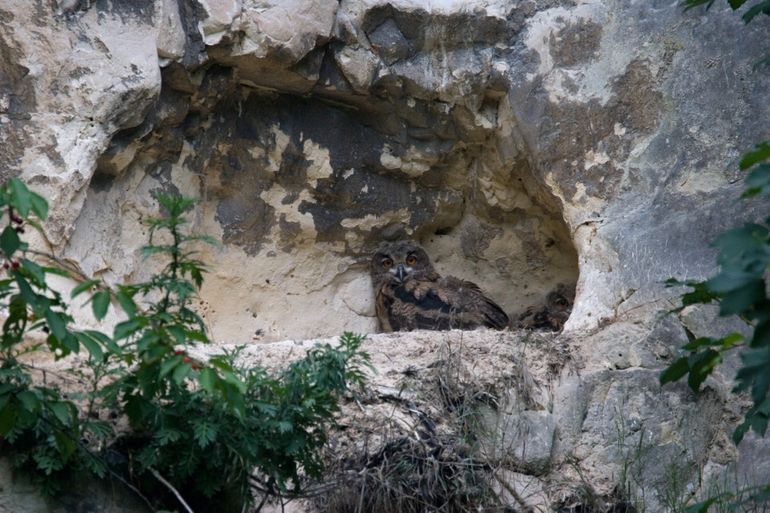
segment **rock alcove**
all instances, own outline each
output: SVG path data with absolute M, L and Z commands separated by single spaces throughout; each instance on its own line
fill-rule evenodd
M 577 302 L 564 334 L 527 345 L 528 332 L 416 333 L 371 336 L 369 343 L 383 376 L 404 372 L 403 361 L 427 367 L 445 341 L 473 340 L 474 348 L 463 355 L 470 369 L 485 357 L 505 374 L 512 359 L 530 370 L 540 399 L 530 418 L 547 420 L 539 476 L 512 475 L 544 491 L 540 511 L 560 510 L 560 485 L 613 497 L 630 460 L 646 511 L 665 511 L 674 466 L 689 498 L 702 496 L 725 476 L 745 475 L 745 484 L 764 483 L 770 474 L 767 439 L 749 437 L 736 449 L 727 440 L 741 406 L 730 393 L 730 371 L 713 377 L 708 393 L 694 396 L 683 386 L 659 386 L 658 376 L 691 334 L 710 335 L 716 326 L 712 312 L 696 310 L 665 317 L 680 292 L 662 287 L 667 277 L 704 278 L 714 272 L 714 249 L 708 245 L 727 226 L 766 217 L 767 203 L 737 201 L 744 185 L 736 162 L 755 143 L 768 138 L 770 74 L 753 70 L 767 45 L 767 19 L 746 25 L 726 5 L 703 16 L 672 1 L 464 0 L 285 0 L 95 1 L 7 0 L 0 9 L 0 159 L 5 176 L 20 175 L 52 203 L 43 246 L 107 282 L 142 280 L 153 270 L 136 250 L 147 241 L 143 220 L 158 213 L 152 191 L 178 192 L 203 199 L 191 215 L 193 228 L 224 241 L 201 256 L 212 265 L 200 306 L 218 343 L 338 336 L 343 329 L 371 333 L 375 328 L 366 260 L 378 240 L 408 236 L 422 241 L 442 272 L 476 281 L 512 315 L 539 301 L 560 282 L 577 288 Z M 252 345 L 256 360 L 283 362 L 302 343 Z M 550 366 L 540 349 L 568 357 L 569 365 Z M 643 442 L 650 452 L 628 455 Z
M 374 80 L 366 92 L 354 92 L 333 59 L 335 52 L 324 47 L 318 60 L 319 83 L 306 95 L 255 84 L 239 66 L 209 65 L 190 73 L 176 65 L 163 70 L 162 91 L 140 125 L 117 133 L 100 158 L 65 254 L 88 273 L 113 281 L 142 279 L 154 268 L 142 261 L 136 251 L 146 238 L 141 219 L 154 214 L 151 192 L 164 191 L 202 198 L 194 216 L 194 230 L 214 235 L 224 243 L 204 255 L 213 270 L 201 292 L 202 310 L 217 341 L 237 342 L 332 336 L 345 330 L 374 332 L 376 328 L 367 263 L 372 250 L 380 241 L 413 237 L 425 246 L 440 272 L 475 281 L 514 317 L 531 305 L 542 303 L 547 293 L 562 284 L 573 290 L 577 279 L 577 257 L 557 202 L 536 179 L 505 94 L 481 83 L 475 98 L 442 98 L 436 91 L 414 90 L 402 76 Z M 94 240 L 94 228 L 102 234 Z

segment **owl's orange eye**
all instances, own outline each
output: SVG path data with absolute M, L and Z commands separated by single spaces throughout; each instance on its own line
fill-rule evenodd
M 416 264 L 417 262 L 417 258 L 413 255 L 409 255 L 406 259 L 406 263 L 411 266 Z
M 390 269 L 393 265 L 393 260 L 389 258 L 385 258 L 387 259 L 382 260 L 382 265 L 384 269 Z

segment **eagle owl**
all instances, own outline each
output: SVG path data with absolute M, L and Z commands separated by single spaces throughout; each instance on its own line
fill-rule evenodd
M 382 244 L 372 257 L 370 270 L 375 291 L 376 314 L 383 332 L 406 331 L 420 329 L 438 330 L 461 329 L 474 329 L 480 327 L 503 329 L 509 325 L 509 317 L 496 303 L 484 295 L 476 284 L 450 276 L 442 277 L 436 272 L 425 250 L 414 241 L 400 241 Z
M 574 301 L 575 293 L 574 287 L 568 287 L 563 284 L 558 284 L 557 288 L 548 294 L 544 304 L 531 306 L 518 317 L 517 327 L 536 330 L 561 331 L 571 312 Z

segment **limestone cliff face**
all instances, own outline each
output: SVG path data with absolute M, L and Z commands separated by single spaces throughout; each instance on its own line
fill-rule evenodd
M 157 213 L 152 191 L 171 191 L 202 198 L 193 218 L 196 230 L 217 236 L 224 245 L 204 255 L 212 268 L 200 305 L 217 343 L 238 343 L 332 336 L 346 330 L 372 333 L 376 328 L 366 261 L 373 246 L 383 239 L 406 237 L 421 240 L 441 271 L 475 281 L 512 314 L 538 302 L 559 284 L 577 287 L 576 305 L 563 336 L 581 371 L 550 378 L 545 409 L 553 415 L 553 469 L 578 457 L 596 488 L 609 495 L 620 459 L 611 435 L 619 417 L 659 429 L 627 428 L 648 438 L 664 457 L 683 455 L 716 475 L 736 458 L 722 451 L 727 385 L 714 381 L 704 417 L 683 414 L 696 403 L 682 389 L 668 390 L 663 402 L 655 376 L 685 338 L 682 322 L 695 334 L 711 328 L 709 317 L 701 312 L 660 320 L 675 294 L 660 283 L 668 277 L 702 278 L 715 267 L 709 242 L 725 227 L 762 212 L 761 205 L 735 201 L 743 187 L 735 162 L 752 143 L 768 137 L 770 74 L 751 71 L 768 36 L 766 20 L 745 27 L 731 12 L 683 13 L 674 1 L 467 0 L 423 2 L 415 0 L 158 0 L 106 1 L 5 0 L 0 6 L 0 167 L 4 177 L 21 174 L 52 203 L 45 245 L 89 274 L 114 282 L 139 280 L 151 271 L 137 252 L 146 239 L 141 219 Z M 395 347 L 410 334 L 387 339 Z

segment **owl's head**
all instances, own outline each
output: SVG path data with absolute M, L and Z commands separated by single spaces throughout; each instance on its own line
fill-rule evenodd
M 374 285 L 380 284 L 387 280 L 397 283 L 404 282 L 408 277 L 423 276 L 435 272 L 432 264 L 425 250 L 414 241 L 405 240 L 401 241 L 383 243 L 375 252 L 370 263 L 370 271 Z

